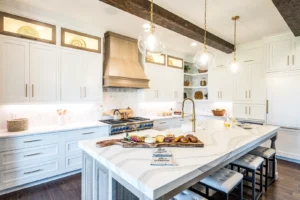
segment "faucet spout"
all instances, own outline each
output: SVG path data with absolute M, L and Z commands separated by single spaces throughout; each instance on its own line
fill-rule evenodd
M 189 100 L 191 101 L 193 105 L 193 109 L 192 122 L 192 131 L 195 132 L 196 132 L 196 120 L 195 107 L 195 103 L 193 99 L 189 98 L 185 98 L 182 103 L 182 117 L 184 120 L 184 106 L 186 101 Z

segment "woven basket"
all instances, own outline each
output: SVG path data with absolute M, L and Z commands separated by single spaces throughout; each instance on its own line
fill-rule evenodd
M 215 116 L 224 116 L 224 115 L 226 112 L 226 110 L 216 111 L 218 110 L 212 110 L 212 112 L 214 115 Z
M 207 70 L 206 70 L 198 69 L 199 74 L 200 73 L 205 73 L 209 71 Z
M 7 123 L 7 128 L 8 132 L 15 132 L 28 130 L 28 119 L 26 118 L 21 118 L 19 119 L 8 120 Z

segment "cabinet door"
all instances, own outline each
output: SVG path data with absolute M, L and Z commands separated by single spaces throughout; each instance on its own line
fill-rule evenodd
M 233 117 L 237 118 L 241 118 L 245 119 L 248 118 L 248 105 L 246 104 L 233 104 Z
M 242 51 L 240 54 L 238 51 L 239 59 L 242 63 L 249 64 L 264 62 L 265 55 L 264 48 L 262 47 L 259 47 L 255 48 L 249 49 Z
M 292 69 L 300 69 L 300 38 L 298 37 L 297 36 L 294 40 L 294 50 L 293 54 L 291 58 L 292 66 L 293 64 Z
M 51 101 L 57 101 L 57 75 L 58 77 L 57 68 L 57 51 L 56 46 L 52 46 L 35 44 L 30 44 L 30 101 L 38 102 Z
M 253 64 L 249 67 L 251 67 L 250 80 L 251 85 L 249 90 L 248 93 L 248 98 L 251 99 L 252 103 L 261 103 L 265 104 L 266 100 L 266 79 L 265 64 L 263 63 L 256 63 L 258 64 Z
M 287 69 L 292 66 L 292 62 L 290 60 L 291 55 L 293 48 L 293 44 L 292 39 L 290 39 L 288 40 L 278 41 L 270 44 L 270 60 L 269 64 L 268 71 L 283 71 Z
M 217 67 L 210 70 L 209 81 L 209 88 L 208 86 L 209 92 L 209 99 L 212 101 L 220 101 L 221 99 L 221 95 L 220 93 L 221 91 L 220 84 L 221 86 L 220 82 L 222 82 L 222 75 L 224 70 L 225 69 L 221 67 Z
M 261 120 L 265 120 L 266 116 L 266 106 L 264 105 L 257 105 L 251 104 L 253 105 L 249 105 L 248 109 L 249 117 L 250 119 Z
M 240 66 L 240 68 L 238 74 L 235 75 L 235 82 L 234 86 L 235 98 L 236 101 L 245 101 L 249 100 L 249 96 L 248 91 L 250 87 L 250 75 L 249 77 L 250 71 L 250 66 L 248 65 L 242 65 L 244 66 Z
M 64 101 L 78 101 L 82 100 L 84 94 L 84 87 L 83 89 L 85 74 L 84 66 L 82 63 L 82 57 L 79 52 L 76 51 L 62 50 L 61 55 L 61 100 Z
M 102 99 L 102 76 L 103 78 L 102 69 L 102 59 L 101 55 L 94 53 L 86 53 L 83 58 L 84 66 L 86 73 L 83 75 L 85 80 L 83 91 L 83 95 L 85 100 L 90 101 L 101 101 Z
M 2 102 L 10 103 L 27 102 L 29 101 L 29 43 L 16 40 L 12 40 L 0 39 L 0 64 L 1 82 L 0 86 L 1 94 L 1 98 Z

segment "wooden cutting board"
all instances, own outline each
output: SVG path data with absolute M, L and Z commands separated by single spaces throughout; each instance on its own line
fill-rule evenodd
M 189 148 L 200 147 L 204 147 L 204 143 L 199 140 L 195 143 L 183 143 L 179 142 L 175 143 L 157 143 L 151 144 L 143 142 L 136 143 L 132 142 L 129 142 L 122 139 L 114 139 L 110 140 L 100 141 L 96 143 L 96 146 L 102 148 L 100 147 L 105 147 L 113 145 L 119 145 L 123 147 L 124 148 L 152 148 L 171 147 L 182 147 Z

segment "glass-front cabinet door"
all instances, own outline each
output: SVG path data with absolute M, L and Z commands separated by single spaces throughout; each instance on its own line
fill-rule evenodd
M 84 33 L 82 33 L 64 28 L 62 28 L 61 31 L 61 46 L 78 49 L 82 50 L 89 51 L 97 53 L 101 53 L 101 38 L 96 36 L 89 35 Z
M 47 43 L 54 44 L 56 43 L 56 27 L 53 25 L 26 18 L 14 15 L 8 13 L 0 12 L 0 33 L 5 35 L 35 40 Z

